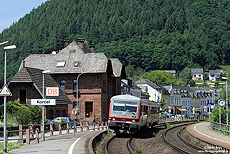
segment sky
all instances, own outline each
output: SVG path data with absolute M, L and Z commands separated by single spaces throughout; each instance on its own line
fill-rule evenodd
M 30 13 L 30 12 L 33 8 L 37 8 L 39 6 L 43 3 L 47 1 L 48 0 L 1 0 L 0 3 L 0 33 L 5 29 L 10 27 L 13 23 L 17 21 L 21 18 L 25 16 L 26 14 Z

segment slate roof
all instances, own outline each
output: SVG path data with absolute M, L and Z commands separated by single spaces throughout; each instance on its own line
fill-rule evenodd
M 223 70 L 209 70 L 209 74 L 212 75 L 219 75 L 224 72 L 223 71 Z
M 134 83 L 138 85 L 139 84 L 147 84 L 153 88 L 156 89 L 161 89 L 161 87 L 151 82 L 150 80 L 146 79 L 141 79 L 137 81 Z
M 25 63 L 25 67 L 37 68 L 38 69 L 45 70 L 49 70 L 51 74 L 68 73 L 80 73 L 84 72 L 91 73 L 103 73 L 107 71 L 107 67 L 109 59 L 106 57 L 104 53 L 91 53 L 87 51 L 84 51 L 87 49 L 81 49 L 77 43 L 73 42 L 56 54 L 31 54 L 31 55 L 24 59 Z M 115 64 L 113 65 L 114 75 L 117 76 L 121 75 L 121 72 L 119 72 L 122 68 L 121 69 L 122 66 L 118 59 L 111 59 L 111 61 Z M 56 67 L 56 66 L 58 62 L 66 62 L 64 67 Z M 19 70 L 23 68 L 23 61 L 20 66 Z M 77 63 L 78 65 L 76 66 L 73 65 Z
M 9 83 L 9 85 L 14 83 L 17 82 L 17 83 L 20 82 L 24 83 L 25 82 L 32 82 L 33 84 L 40 94 L 42 97 L 43 85 L 43 77 L 42 72 L 43 70 L 38 69 L 34 68 L 24 67 L 18 72 L 16 74 Z M 49 98 L 56 99 L 56 104 L 72 104 L 72 103 L 68 97 L 62 90 L 59 90 L 59 95 L 60 96 L 50 97 L 45 97 L 49 99 Z M 45 86 L 50 87 L 59 87 L 59 89 L 61 88 L 60 87 L 56 82 L 49 74 L 45 74 Z
M 118 58 L 112 58 L 110 59 L 112 63 L 113 73 L 115 77 L 120 77 L 121 75 L 122 68 L 122 64 L 119 60 Z
M 176 70 L 164 70 L 165 72 L 169 72 L 173 74 L 176 74 Z
M 203 74 L 203 68 L 194 68 L 196 69 L 191 69 L 191 73 L 194 74 Z

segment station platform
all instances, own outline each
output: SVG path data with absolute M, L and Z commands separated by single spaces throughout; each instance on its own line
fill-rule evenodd
M 209 143 L 210 143 L 224 147 L 230 149 L 230 135 L 225 135 L 219 132 L 217 132 L 211 129 L 210 124 L 209 122 L 202 122 L 198 123 L 188 126 L 186 129 L 189 133 L 197 138 L 198 138 Z

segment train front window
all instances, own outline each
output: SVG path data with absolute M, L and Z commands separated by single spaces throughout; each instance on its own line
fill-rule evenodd
M 121 111 L 132 112 L 136 112 L 137 110 L 137 102 L 132 102 L 118 101 L 120 102 L 115 101 L 113 106 L 113 110 L 116 111 Z
M 114 102 L 113 110 L 116 111 L 125 111 L 125 103 L 121 102 Z

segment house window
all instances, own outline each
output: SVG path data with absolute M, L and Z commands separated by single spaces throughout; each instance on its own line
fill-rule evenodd
M 56 117 L 60 117 L 60 110 L 56 110 Z
M 198 76 L 201 77 L 201 75 Z
M 49 110 L 49 113 L 48 114 L 50 119 L 53 119 L 54 117 L 54 110 Z
M 196 77 L 196 75 L 193 76 Z
M 73 89 L 76 90 L 77 90 L 77 80 L 74 80 L 74 85 Z
M 93 102 L 85 102 L 85 116 L 87 117 L 91 117 L 89 118 L 93 117 Z
M 67 117 L 66 110 L 62 110 L 61 113 L 62 118 L 63 117 Z
M 63 90 L 64 92 L 65 88 L 65 80 L 61 80 L 60 83 L 61 90 Z
M 22 104 L 26 104 L 26 90 L 24 89 L 20 89 L 20 103 Z

